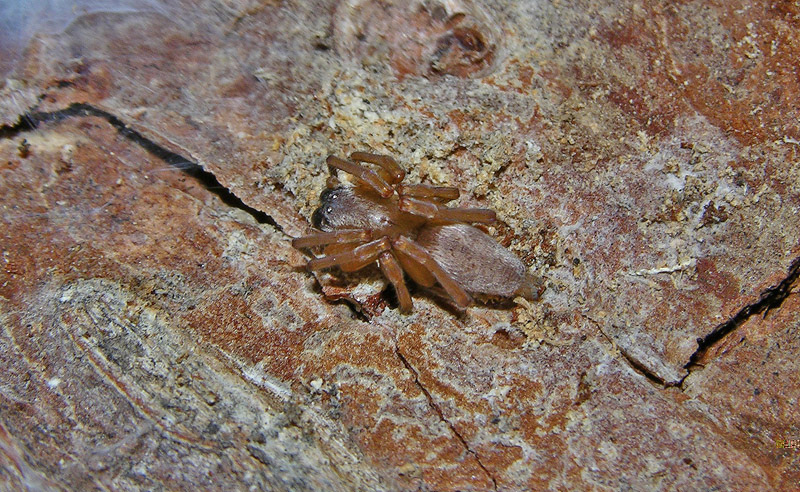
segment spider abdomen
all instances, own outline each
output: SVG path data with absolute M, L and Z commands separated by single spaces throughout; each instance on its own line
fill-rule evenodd
M 420 231 L 416 241 L 431 254 L 444 270 L 469 293 L 501 297 L 512 297 L 516 295 L 536 297 L 528 294 L 530 279 L 523 263 L 515 256 L 482 231 L 470 225 L 461 223 L 423 227 Z

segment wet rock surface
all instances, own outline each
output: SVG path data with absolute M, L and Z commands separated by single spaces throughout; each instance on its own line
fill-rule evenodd
M 11 489 L 137 489 L 394 490 L 709 489 L 788 490 L 800 483 L 797 362 L 800 176 L 799 8 L 791 2 L 556 3 L 469 2 L 291 2 L 155 3 L 123 12 L 88 11 L 67 26 L 35 35 L 0 89 L 0 181 L 3 229 L 0 277 L 0 450 L 3 487 Z M 324 157 L 364 149 L 393 155 L 409 172 L 408 181 L 458 186 L 461 205 L 494 208 L 501 221 L 488 231 L 546 282 L 541 301 L 507 306 L 477 305 L 461 315 L 432 293 L 414 290 L 415 313 L 404 317 L 379 270 L 311 275 L 303 269 L 308 256 L 291 248 L 291 238 L 304 234 L 328 174 Z

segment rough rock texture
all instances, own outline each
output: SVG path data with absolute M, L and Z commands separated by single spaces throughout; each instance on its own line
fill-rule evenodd
M 87 11 L 68 26 L 35 35 L 0 88 L 0 347 L 0 485 L 7 490 L 193 490 L 198 486 L 220 490 L 789 490 L 800 486 L 798 379 L 800 304 L 796 291 L 800 264 L 800 6 L 795 2 L 497 2 L 469 1 L 128 2 L 120 12 Z M 410 180 L 459 186 L 463 205 L 495 208 L 501 222 L 490 231 L 547 283 L 542 301 L 503 309 L 477 305 L 461 316 L 437 297 L 417 289 L 413 315 L 398 315 L 391 290 L 377 272 L 308 274 L 289 240 L 304 233 L 327 175 L 324 156 L 366 149 L 392 154 L 407 168 Z

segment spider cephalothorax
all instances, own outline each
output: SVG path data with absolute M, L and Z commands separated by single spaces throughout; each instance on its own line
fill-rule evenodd
M 392 157 L 360 152 L 352 153 L 350 161 L 333 156 L 328 156 L 327 163 L 333 171 L 326 190 L 320 195 L 321 205 L 312 215 L 312 225 L 320 231 L 293 241 L 294 248 L 324 247 L 325 256 L 309 260 L 309 269 L 316 270 L 337 266 L 344 271 L 358 270 L 377 261 L 382 271 L 395 288 L 401 311 L 410 312 L 413 306 L 404 278 L 404 271 L 419 285 L 430 288 L 438 283 L 462 310 L 472 302 L 470 294 L 488 297 L 511 297 L 519 295 L 533 300 L 539 296 L 539 286 L 520 260 L 470 223 L 493 223 L 496 219 L 494 211 L 485 209 L 445 207 L 445 203 L 459 197 L 457 188 L 402 184 L 405 173 Z M 335 177 L 335 170 L 341 170 L 355 177 L 355 186 L 342 186 Z M 357 162 L 377 165 L 376 171 Z

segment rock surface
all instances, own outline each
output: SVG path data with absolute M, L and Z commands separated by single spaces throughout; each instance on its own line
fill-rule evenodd
M 798 385 L 800 320 L 797 280 L 800 269 L 800 9 L 795 2 L 368 2 L 129 2 L 118 12 L 88 9 L 66 27 L 38 33 L 9 72 L 0 93 L 0 183 L 2 220 L 0 301 L 0 484 L 7 490 L 193 490 L 197 487 L 222 490 L 789 490 L 800 486 Z M 501 221 L 489 231 L 546 281 L 542 301 L 505 308 L 479 304 L 461 315 L 436 297 L 417 288 L 413 315 L 399 315 L 390 289 L 376 271 L 309 275 L 290 238 L 304 234 L 327 176 L 324 156 L 366 149 L 394 155 L 409 172 L 408 181 L 458 186 L 465 206 L 494 207 Z

